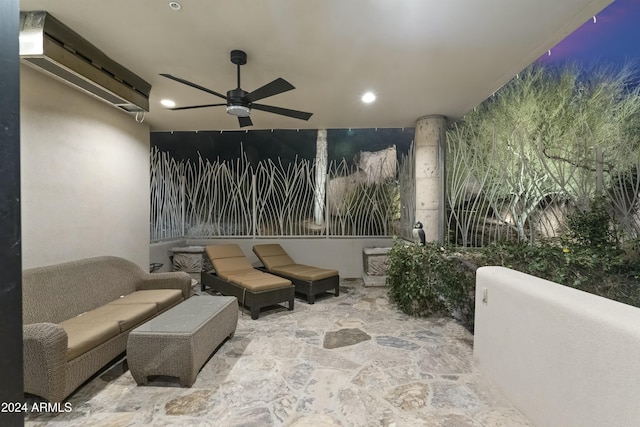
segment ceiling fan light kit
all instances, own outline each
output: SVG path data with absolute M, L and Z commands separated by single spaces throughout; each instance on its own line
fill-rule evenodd
M 250 115 L 251 109 L 245 106 L 239 105 L 229 105 L 226 109 L 227 113 L 238 117 L 247 117 Z
M 282 78 L 278 78 L 267 84 L 249 93 L 241 89 L 240 78 L 240 66 L 246 64 L 247 60 L 247 56 L 245 52 L 240 50 L 232 50 L 230 56 L 231 62 L 237 66 L 237 88 L 228 91 L 226 96 L 212 90 L 178 77 L 168 74 L 159 74 L 162 76 L 226 100 L 226 104 L 209 104 L 170 108 L 172 110 L 181 110 L 212 107 L 217 106 L 226 106 L 226 110 L 228 114 L 238 117 L 239 127 L 253 126 L 250 116 L 251 110 L 254 109 L 303 120 L 308 120 L 312 115 L 312 113 L 255 103 L 255 101 L 272 96 L 294 89 L 295 87 Z

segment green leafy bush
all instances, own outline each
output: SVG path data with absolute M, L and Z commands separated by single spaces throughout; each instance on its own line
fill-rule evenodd
M 584 245 L 567 239 L 539 241 L 534 246 L 523 243 L 496 243 L 469 254 L 478 265 L 498 265 L 510 268 L 564 285 L 628 304 L 640 307 L 640 286 L 637 281 L 640 276 L 640 265 L 629 258 L 623 250 L 616 247 Z
M 474 287 L 474 272 L 464 267 L 453 253 L 435 243 L 430 243 L 425 246 L 405 242 L 397 239 L 389 255 L 387 275 L 390 299 L 405 313 L 416 316 L 451 315 L 457 318 L 471 331 L 473 327 Z
M 590 203 L 589 209 L 585 211 L 579 211 L 569 216 L 568 221 L 569 231 L 568 236 L 574 239 L 579 245 L 592 246 L 600 248 L 611 247 L 617 248 L 619 241 L 615 232 L 611 226 L 613 222 L 611 212 L 606 199 L 601 196 L 593 199 Z
M 554 240 L 542 240 L 533 245 L 517 241 L 495 243 L 479 249 L 461 248 L 456 250 L 431 243 L 424 246 L 397 241 L 390 253 L 387 274 L 390 299 L 405 313 L 416 316 L 450 315 L 458 319 L 464 326 L 473 331 L 475 300 L 475 266 L 502 266 L 640 308 L 640 263 L 637 256 L 633 256 L 609 240 L 604 244 L 585 244 L 603 236 L 600 232 L 590 233 L 587 228 L 582 238 L 568 236 Z
M 478 265 L 501 265 L 558 283 L 628 304 L 640 307 L 640 287 L 637 280 L 640 276 L 640 266 L 637 255 L 637 244 L 630 240 L 623 246 L 613 226 L 612 210 L 608 201 L 603 197 L 597 197 L 589 201 L 589 208 L 577 211 L 568 217 L 568 231 L 557 239 L 543 239 L 533 244 L 518 242 L 501 242 L 492 244 L 473 253 L 469 252 L 467 256 L 474 256 Z

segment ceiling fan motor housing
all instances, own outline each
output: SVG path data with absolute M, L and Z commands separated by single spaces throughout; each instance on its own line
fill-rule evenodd
M 227 91 L 227 101 L 228 101 L 227 105 L 240 105 L 249 106 L 250 103 L 247 99 L 248 92 L 247 92 L 240 88 L 238 88 Z
M 250 103 L 246 99 L 247 94 L 249 93 L 239 88 L 227 91 L 227 113 L 235 116 L 242 117 L 248 117 L 250 114 Z

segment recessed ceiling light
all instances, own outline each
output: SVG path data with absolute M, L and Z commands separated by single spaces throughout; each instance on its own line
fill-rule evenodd
M 179 11 L 181 8 L 182 7 L 180 3 L 174 1 L 170 1 L 172 2 L 169 2 L 169 6 L 171 9 L 175 11 Z
M 164 99 L 160 101 L 161 104 L 166 107 L 171 108 L 175 107 L 175 102 L 169 99 Z
M 367 92 L 361 97 L 362 102 L 367 103 L 372 103 L 376 98 L 375 94 L 372 92 Z

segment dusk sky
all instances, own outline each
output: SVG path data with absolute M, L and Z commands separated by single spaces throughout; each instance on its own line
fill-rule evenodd
M 597 15 L 595 24 L 592 18 L 557 45 L 551 49 L 551 55 L 545 54 L 538 60 L 545 64 L 559 64 L 569 60 L 584 64 L 588 66 L 596 62 L 620 64 L 627 62 L 637 62 L 636 66 L 640 68 L 640 0 L 616 0 Z

